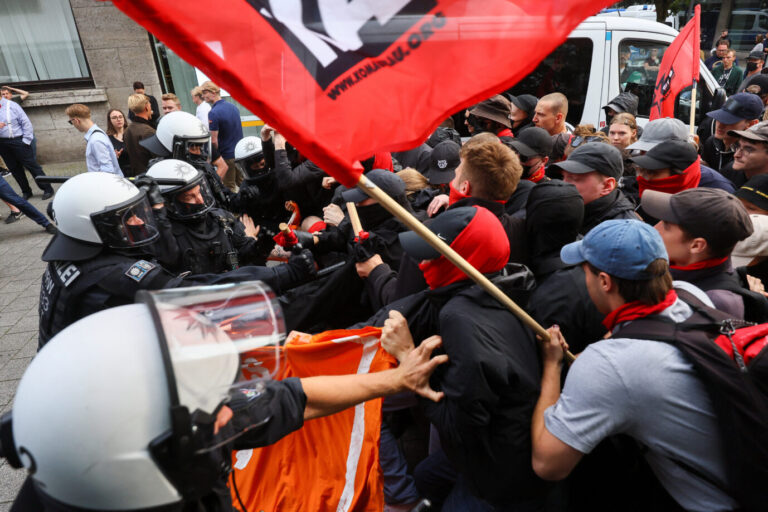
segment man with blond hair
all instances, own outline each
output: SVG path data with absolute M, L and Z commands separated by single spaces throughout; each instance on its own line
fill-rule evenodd
M 163 114 L 164 115 L 174 111 L 182 111 L 182 107 L 179 98 L 175 94 L 171 93 L 164 93 L 161 98 L 161 106 Z
M 192 99 L 196 106 L 196 111 L 195 116 L 208 127 L 208 114 L 211 110 L 211 106 L 203 99 L 202 95 L 202 91 L 200 87 L 196 85 L 191 91 Z
M 156 130 L 151 126 L 152 108 L 149 100 L 145 94 L 134 94 L 128 97 L 128 106 L 129 110 L 134 116 L 133 118 L 134 122 L 127 126 L 124 135 L 124 142 L 128 153 L 131 166 L 131 172 L 130 176 L 134 176 L 142 174 L 146 172 L 149 161 L 152 157 L 151 152 L 139 144 L 139 142 L 154 135 Z
M 103 172 L 110 173 L 123 177 L 117 158 L 115 150 L 107 134 L 92 121 L 90 109 L 82 104 L 72 104 L 65 111 L 69 118 L 68 123 L 84 134 L 84 138 L 87 142 L 86 149 L 86 164 L 88 172 Z
M 216 145 L 222 157 L 228 165 L 228 169 L 223 179 L 225 186 L 234 191 L 243 178 L 239 174 L 234 159 L 234 152 L 236 144 L 243 138 L 242 128 L 239 111 L 236 106 L 222 99 L 220 94 L 221 90 L 216 84 L 210 81 L 206 81 L 200 86 L 203 98 L 207 103 L 211 104 L 211 109 L 208 115 L 208 124 L 212 143 Z

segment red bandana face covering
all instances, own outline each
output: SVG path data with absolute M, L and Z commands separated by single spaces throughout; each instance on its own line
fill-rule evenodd
M 645 190 L 652 190 L 672 194 L 698 186 L 701 178 L 701 165 L 700 158 L 699 158 L 680 174 L 673 175 L 669 177 L 653 180 L 647 180 L 638 174 L 637 181 L 639 188 L 639 193 L 641 197 Z
M 500 222 L 491 212 L 484 208 L 475 206 L 479 210 L 469 223 L 450 245 L 455 250 L 482 273 L 498 272 L 508 263 L 510 252 L 509 239 Z M 437 289 L 469 278 L 459 269 L 443 256 L 418 264 L 430 289 Z
M 531 174 L 526 178 L 533 183 L 537 183 L 541 181 L 545 176 L 545 167 L 546 166 L 542 165 L 541 166 L 538 170 Z
M 648 305 L 639 301 L 635 301 L 624 304 L 607 315 L 602 322 L 608 331 L 612 331 L 616 325 L 629 321 L 659 313 L 672 305 L 677 299 L 677 294 L 672 288 L 668 293 L 663 301 L 654 305 Z

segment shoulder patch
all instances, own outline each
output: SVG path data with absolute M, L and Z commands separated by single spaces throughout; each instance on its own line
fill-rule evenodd
M 126 276 L 132 279 L 137 282 L 140 282 L 150 271 L 156 267 L 156 265 L 145 260 L 139 260 L 132 265 L 125 273 Z

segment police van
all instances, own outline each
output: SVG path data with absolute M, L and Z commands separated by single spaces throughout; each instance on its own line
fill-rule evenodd
M 598 128 L 605 126 L 606 117 L 602 107 L 621 92 L 629 91 L 639 96 L 638 121 L 641 126 L 648 122 L 658 70 L 658 62 L 679 32 L 665 24 L 637 18 L 594 16 L 585 20 L 571 33 L 567 40 L 542 61 L 536 69 L 508 92 L 515 94 L 532 94 L 539 98 L 551 92 L 561 92 L 568 98 L 569 106 L 567 122 L 573 126 L 588 123 Z M 696 125 L 707 112 L 718 108 L 725 102 L 725 91 L 719 86 L 702 61 L 696 101 Z M 690 117 L 691 92 L 690 87 L 680 93 L 676 99 L 675 116 L 688 124 Z

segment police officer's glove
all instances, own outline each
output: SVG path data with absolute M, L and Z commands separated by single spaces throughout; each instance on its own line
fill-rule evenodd
M 164 200 L 157 182 L 152 176 L 142 175 L 134 180 L 135 186 L 146 191 L 149 200 L 152 206 L 164 204 Z
M 297 230 L 293 230 L 298 240 L 298 242 L 303 248 L 307 249 L 311 249 L 314 245 L 314 235 L 307 231 Z
M 258 200 L 260 196 L 261 192 L 257 185 L 250 184 L 252 185 L 247 185 L 240 188 L 239 194 L 241 201 L 246 202 L 250 202 Z
M 309 277 L 314 277 L 316 274 L 316 269 L 314 259 L 312 253 L 307 249 L 302 249 L 301 251 L 293 252 L 288 260 L 287 265 L 292 272 L 294 278 L 298 281 L 304 280 Z

